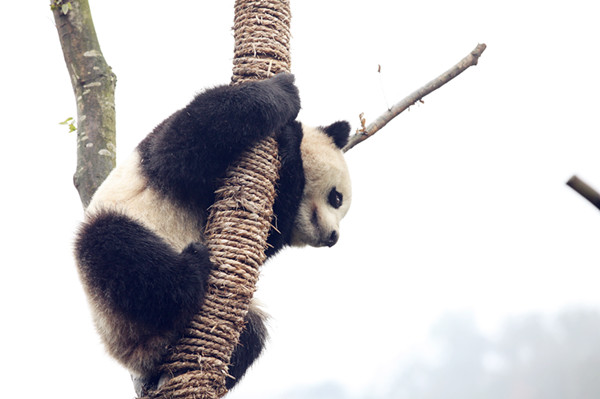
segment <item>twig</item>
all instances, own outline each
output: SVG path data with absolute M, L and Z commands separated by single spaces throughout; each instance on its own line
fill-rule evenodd
M 349 141 L 343 149 L 344 153 L 356 145 L 370 137 L 376 133 L 394 118 L 421 99 L 450 81 L 471 66 L 476 65 L 480 56 L 486 48 L 486 44 L 478 44 L 476 48 L 450 69 L 439 76 L 394 105 L 387 111 L 380 116 L 365 129 L 358 132 L 350 137 Z
M 576 176 L 574 175 L 568 180 L 566 184 L 586 199 L 591 203 L 597 208 L 600 209 L 600 194 L 594 189 Z

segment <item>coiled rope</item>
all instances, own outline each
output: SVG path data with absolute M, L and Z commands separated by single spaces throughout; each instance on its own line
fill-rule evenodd
M 229 361 L 239 338 L 259 274 L 259 267 L 264 261 L 275 196 L 274 186 L 278 178 L 279 165 L 276 141 L 269 137 L 246 151 L 236 163 L 229 168 L 220 188 L 216 193 L 216 200 L 210 211 L 205 232 L 206 243 L 212 255 L 211 260 L 216 266 L 209 276 L 209 286 L 202 309 L 193 319 L 182 337 L 170 350 L 161 368 L 161 372 L 170 377 L 164 385 L 155 391 L 149 392 L 147 398 L 216 399 L 226 394 L 225 383 Z M 289 0 L 235 0 L 234 37 L 235 43 L 232 84 L 267 78 L 279 72 L 290 70 L 290 11 Z

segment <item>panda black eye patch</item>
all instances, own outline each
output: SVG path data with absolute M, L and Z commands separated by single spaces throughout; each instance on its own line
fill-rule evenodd
M 342 205 L 343 201 L 343 195 L 339 192 L 337 191 L 335 187 L 333 187 L 328 196 L 328 201 L 331 206 L 336 209 L 337 209 Z

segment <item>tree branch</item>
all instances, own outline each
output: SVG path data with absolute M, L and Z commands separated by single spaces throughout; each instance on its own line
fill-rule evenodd
M 116 77 L 102 55 L 96 34 L 87 0 L 52 0 L 51 5 L 63 53 L 70 77 L 77 104 L 77 165 L 74 177 L 74 183 L 84 207 L 88 205 L 93 194 L 116 164 L 116 124 L 114 96 Z
M 351 136 L 348 143 L 343 149 L 344 153 L 356 145 L 367 139 L 376 133 L 394 118 L 427 95 L 449 82 L 471 66 L 476 65 L 480 56 L 486 48 L 486 44 L 480 44 L 459 62 L 450 69 L 439 76 L 394 105 L 387 111 L 380 116 L 372 123 L 367 127 L 360 130 L 355 134 Z
M 574 175 L 568 180 L 566 184 L 586 199 L 591 203 L 597 208 L 600 209 L 600 194 L 594 189 L 576 176 Z

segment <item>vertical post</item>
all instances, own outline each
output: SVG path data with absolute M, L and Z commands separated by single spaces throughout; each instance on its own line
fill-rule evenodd
M 291 17 L 289 0 L 236 0 L 235 5 L 234 34 L 235 45 L 234 52 L 232 84 L 236 84 L 250 80 L 266 79 L 280 72 L 289 72 L 291 68 L 290 45 L 290 21 Z
M 162 366 L 162 372 L 171 377 L 164 386 L 149 396 L 176 399 L 214 399 L 222 397 L 226 392 L 225 383 L 229 360 L 238 340 L 258 278 L 259 268 L 265 259 L 266 240 L 269 232 L 279 167 L 276 141 L 269 137 L 245 152 L 235 164 L 230 166 L 222 185 L 216 192 L 216 200 L 209 215 L 205 233 L 206 243 L 212 255 L 211 261 L 216 265 L 209 278 L 209 286 L 202 309 L 193 319 L 183 338 L 178 341 Z M 232 84 L 239 84 L 248 80 L 268 78 L 278 72 L 290 70 L 289 40 L 290 36 L 290 15 L 289 0 L 236 0 L 234 29 L 235 49 Z

